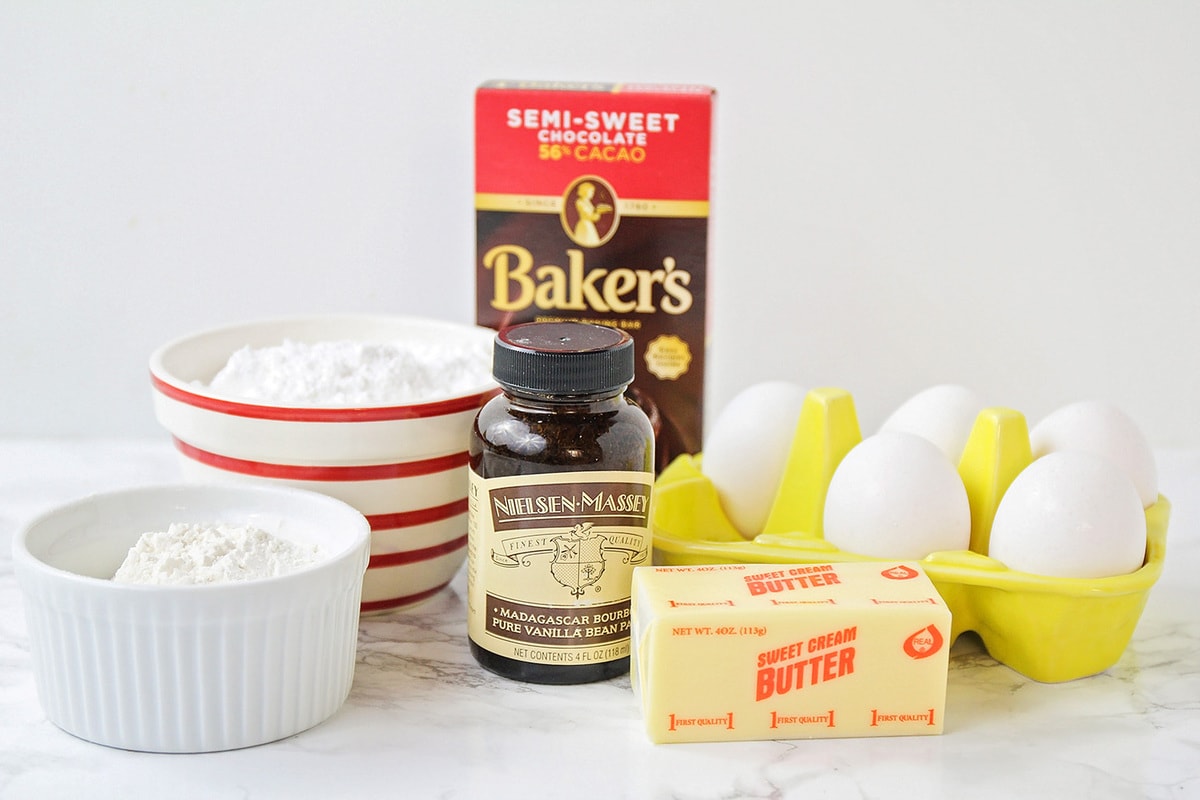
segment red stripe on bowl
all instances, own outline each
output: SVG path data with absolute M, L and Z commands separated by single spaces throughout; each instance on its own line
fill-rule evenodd
M 261 477 L 309 481 L 340 482 L 404 478 L 432 474 L 459 468 L 468 463 L 468 454 L 465 452 L 416 461 L 386 464 L 344 466 L 296 465 L 277 464 L 235 458 L 206 451 L 173 437 L 177 449 L 188 458 L 208 466 L 236 473 Z
M 428 560 L 451 553 L 466 547 L 468 538 L 464 534 L 462 537 L 436 545 L 424 548 L 400 552 L 375 554 L 370 556 L 368 568 L 382 568 L 398 566 Z
M 443 520 L 468 512 L 468 498 L 463 498 L 443 505 L 409 511 L 383 514 L 365 515 L 372 531 L 409 527 Z
M 360 603 L 360 612 L 367 613 L 381 611 L 415 603 L 435 595 L 447 586 L 450 582 L 446 582 L 430 589 L 417 593 L 401 597 Z
M 446 415 L 477 409 L 501 390 L 496 388 L 480 393 L 437 401 L 396 406 L 382 406 L 347 408 L 272 406 L 231 401 L 192 393 L 166 382 L 152 372 L 151 381 L 154 388 L 165 396 L 182 403 L 203 409 L 234 416 L 292 422 L 360 422 L 414 419 Z

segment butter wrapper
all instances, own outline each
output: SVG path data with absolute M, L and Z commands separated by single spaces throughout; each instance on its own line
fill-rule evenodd
M 631 680 L 649 738 L 656 743 L 771 739 L 827 738 L 942 734 L 951 626 L 950 611 L 917 562 L 861 562 L 829 564 L 735 564 L 636 568 L 633 575 Z

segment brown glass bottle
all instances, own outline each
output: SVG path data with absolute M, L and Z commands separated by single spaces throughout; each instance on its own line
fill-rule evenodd
M 650 561 L 649 496 L 654 474 L 653 430 L 645 413 L 624 395 L 634 373 L 633 341 L 626 332 L 604 326 L 567 322 L 518 324 L 497 334 L 492 369 L 503 390 L 478 413 L 469 445 L 471 484 L 468 562 L 469 648 L 478 662 L 492 672 L 521 681 L 561 684 L 590 682 L 620 675 L 629 670 L 629 583 L 633 566 Z

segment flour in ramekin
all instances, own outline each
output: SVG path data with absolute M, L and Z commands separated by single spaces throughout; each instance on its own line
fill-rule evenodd
M 172 523 L 167 530 L 143 533 L 113 577 L 114 582 L 163 585 L 184 585 L 225 583 L 261 579 L 287 574 L 313 563 L 320 558 L 319 547 L 296 544 L 252 526 Z
M 240 399 L 265 402 L 328 406 L 401 405 L 461 393 L 486 385 L 491 381 L 490 344 L 482 341 L 479 346 L 448 343 L 373 343 L 345 340 L 308 343 L 285 340 L 282 345 L 258 348 L 244 347 L 232 354 L 224 368 L 211 380 L 209 390 Z

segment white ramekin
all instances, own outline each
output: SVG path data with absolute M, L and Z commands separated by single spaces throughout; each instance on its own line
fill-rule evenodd
M 14 570 L 22 591 L 38 693 L 48 719 L 64 730 L 83 739 L 118 748 L 156 752 L 204 752 L 240 748 L 285 738 L 320 723 L 336 712 L 348 696 L 354 673 L 362 579 L 368 558 L 369 528 L 365 518 L 348 504 L 320 494 L 291 488 L 181 485 L 144 487 L 90 496 L 44 514 L 26 525 L 13 540 Z M 319 545 L 321 559 L 291 574 L 248 581 L 200 585 L 144 585 L 115 583 L 109 580 L 142 533 L 166 529 L 174 522 L 251 525 L 292 541 Z

